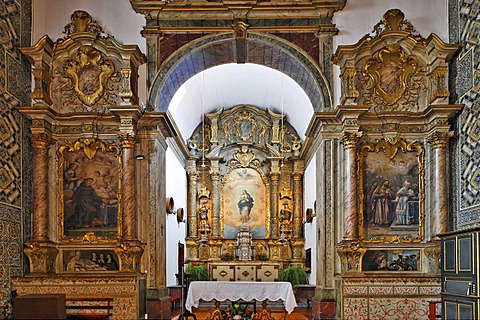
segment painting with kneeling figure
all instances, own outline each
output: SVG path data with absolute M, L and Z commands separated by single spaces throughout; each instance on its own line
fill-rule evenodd
M 420 271 L 420 250 L 368 250 L 364 255 L 362 261 L 362 271 Z
M 118 263 L 118 259 L 116 255 L 113 250 L 67 250 L 63 252 L 64 271 L 71 272 L 96 271 L 115 271 L 119 270 Z
M 80 237 L 85 233 L 93 231 L 96 235 L 106 237 L 113 237 L 117 236 L 118 212 L 119 170 L 118 151 L 114 148 L 110 150 L 98 150 L 92 147 L 88 150 L 84 148 L 76 148 L 76 144 L 65 146 L 61 151 L 60 163 L 61 171 L 60 185 L 62 194 L 63 224 L 64 235 L 68 237 Z M 102 142 L 98 142 L 100 146 L 106 146 Z

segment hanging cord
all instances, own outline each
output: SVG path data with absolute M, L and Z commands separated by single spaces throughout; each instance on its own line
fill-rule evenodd
M 281 161 L 281 167 L 285 166 L 284 165 L 283 142 L 284 144 L 284 77 L 282 73 L 281 82 L 281 124 L 280 141 Z

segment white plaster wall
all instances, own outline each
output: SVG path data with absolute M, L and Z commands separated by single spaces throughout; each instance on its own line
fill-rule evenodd
M 304 180 L 304 212 L 308 208 L 314 209 L 314 205 L 316 192 L 316 187 L 317 183 L 316 178 L 316 154 L 310 161 L 305 171 Z M 317 239 L 316 238 L 317 234 L 316 229 L 316 219 L 314 216 L 312 223 L 304 223 L 305 245 L 305 249 L 311 248 L 311 272 L 308 276 L 309 284 L 316 284 L 316 243 Z M 304 216 L 303 220 L 305 220 L 305 212 Z
M 185 171 L 183 167 L 176 157 L 171 148 L 167 148 L 166 155 L 166 197 L 173 197 L 175 205 L 175 209 L 180 208 L 184 208 L 184 218 L 186 221 L 187 209 L 187 180 Z M 176 285 L 177 262 L 178 246 L 178 242 L 185 243 L 185 238 L 186 234 L 185 223 L 177 223 L 176 215 L 168 214 L 166 224 L 166 273 L 167 277 L 166 282 L 167 286 L 171 286 Z
M 146 53 L 146 40 L 142 37 L 140 33 L 146 23 L 143 15 L 135 13 L 128 0 L 34 0 L 32 3 L 32 44 L 35 44 L 42 36 L 47 35 L 54 41 L 65 36 L 62 32 L 67 24 L 71 22 L 70 15 L 77 10 L 83 10 L 89 13 L 92 17 L 103 29 L 107 33 L 113 36 L 119 43 L 127 45 L 138 45 L 142 53 Z M 146 84 L 146 63 L 139 70 L 139 98 L 140 102 L 145 102 L 147 93 Z
M 375 25 L 382 20 L 384 13 L 390 9 L 398 8 L 405 14 L 405 19 L 410 22 L 421 35 L 426 38 L 432 33 L 437 34 L 443 41 L 447 42 L 448 38 L 448 4 L 446 0 L 349 0 L 342 11 L 335 13 L 333 20 L 339 30 L 339 34 L 333 38 L 334 53 L 339 45 L 349 45 L 357 43 L 364 35 L 370 33 Z M 340 91 L 339 66 L 334 66 L 334 105 L 340 104 Z

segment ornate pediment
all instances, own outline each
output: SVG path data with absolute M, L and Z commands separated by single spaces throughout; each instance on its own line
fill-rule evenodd
M 448 61 L 455 52 L 459 46 L 446 44 L 436 34 L 431 34 L 428 38 L 424 38 L 416 32 L 412 24 L 406 20 L 403 12 L 398 9 L 391 9 L 385 13 L 382 20 L 374 27 L 372 32 L 366 35 L 355 44 L 339 46 L 333 57 L 333 62 L 341 67 L 342 90 L 341 105 L 358 105 L 371 106 L 370 113 L 390 113 L 403 112 L 418 113 L 422 112 L 431 104 L 443 104 L 448 103 L 447 75 Z
M 37 44 L 31 47 L 21 49 L 27 56 L 34 67 L 33 74 L 35 81 L 35 85 L 32 95 L 34 105 L 50 106 L 53 110 L 61 114 L 84 113 L 108 113 L 111 106 L 120 105 L 133 105 L 138 104 L 137 86 L 138 67 L 147 60 L 136 45 L 123 45 L 117 42 L 111 35 L 107 34 L 87 12 L 79 10 L 74 12 L 71 16 L 71 22 L 65 26 L 64 31 L 66 36 L 54 42 L 47 36 L 42 37 Z
M 258 149 L 262 149 L 267 156 L 277 157 L 283 154 L 290 155 L 298 154 L 302 146 L 302 142 L 295 130 L 285 119 L 285 115 L 278 114 L 270 110 L 262 110 L 256 107 L 249 105 L 240 105 L 228 110 L 220 110 L 214 113 L 205 115 L 205 122 L 198 126 L 187 143 L 192 155 L 198 155 L 215 151 L 221 153 L 220 149 L 230 145 L 253 145 Z M 236 154 L 238 163 L 248 163 L 253 160 L 252 155 L 242 149 L 244 153 Z

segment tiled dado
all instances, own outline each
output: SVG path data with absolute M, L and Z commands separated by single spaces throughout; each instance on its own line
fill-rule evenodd
M 67 298 L 80 297 L 113 297 L 113 314 L 111 319 L 138 319 L 140 315 L 145 314 L 145 301 L 141 301 L 145 287 L 145 278 L 142 276 L 129 275 L 103 276 L 95 276 L 91 275 L 79 276 L 78 275 L 67 277 L 33 277 L 17 278 L 12 280 L 13 289 L 17 290 L 19 295 L 34 294 L 65 294 Z
M 367 282 L 343 283 L 343 302 L 342 319 L 353 319 L 357 320 L 378 319 L 410 319 L 414 320 L 428 319 L 428 313 L 429 301 L 440 299 L 440 282 L 432 281 L 425 283 L 410 282 L 406 281 L 390 282 Z

